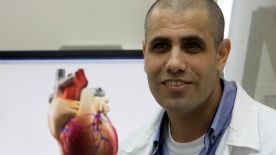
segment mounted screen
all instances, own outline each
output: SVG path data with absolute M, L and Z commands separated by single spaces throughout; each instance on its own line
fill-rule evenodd
M 67 52 L 29 51 L 23 52 L 1 52 L 0 55 L 0 87 L 0 106 L 1 104 L 0 113 L 1 130 L 0 135 L 1 139 L 0 144 L 1 145 L 0 154 L 7 154 L 14 155 L 19 154 L 38 155 L 60 155 L 57 143 L 50 133 L 48 127 L 47 116 L 49 105 L 48 100 L 50 95 L 54 90 L 54 86 L 56 70 L 61 68 L 66 70 L 66 73 L 74 73 L 78 68 L 83 68 L 89 81 L 88 87 L 100 87 L 104 90 L 109 101 L 110 111 L 108 115 L 118 134 L 119 143 L 130 134 L 142 126 L 157 108 L 157 105 L 150 92 L 144 71 L 143 62 L 141 51 L 87 51 L 83 52 L 73 51 Z

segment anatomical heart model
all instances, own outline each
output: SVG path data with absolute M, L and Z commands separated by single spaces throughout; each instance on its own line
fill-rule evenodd
M 65 75 L 65 70 L 59 69 L 56 76 L 55 92 L 50 98 L 50 105 L 48 119 L 50 131 L 59 144 L 63 155 L 116 155 L 118 148 L 118 141 L 116 132 L 107 115 L 108 110 L 109 112 L 108 101 L 105 97 L 104 91 L 100 88 L 87 88 L 88 82 L 83 69 L 80 69 L 73 74 Z

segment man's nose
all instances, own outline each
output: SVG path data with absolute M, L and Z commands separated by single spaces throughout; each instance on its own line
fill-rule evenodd
M 186 63 L 185 56 L 184 52 L 179 49 L 173 49 L 170 51 L 169 58 L 167 60 L 166 67 L 165 65 L 166 70 L 170 73 L 181 73 L 185 71 L 187 65 Z

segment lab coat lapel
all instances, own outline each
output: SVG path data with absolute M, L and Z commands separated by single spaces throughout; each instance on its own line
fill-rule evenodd
M 241 87 L 237 82 L 237 95 L 235 100 L 235 104 L 233 110 L 231 122 L 230 121 L 229 133 L 227 141 L 227 145 L 225 151 L 226 154 L 231 154 L 232 151 L 231 151 L 233 147 L 244 147 L 252 149 L 256 151 L 260 151 L 260 138 L 258 124 L 259 124 L 258 115 L 258 111 L 256 107 L 251 105 L 252 102 L 255 102 Z

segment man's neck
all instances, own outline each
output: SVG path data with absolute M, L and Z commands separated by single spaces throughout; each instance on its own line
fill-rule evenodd
M 211 124 L 216 112 L 217 108 L 219 104 L 220 98 L 222 94 L 222 90 L 220 86 L 219 85 L 219 90 L 216 95 L 214 95 L 218 97 L 210 97 L 214 99 L 210 99 L 208 103 L 201 104 L 203 105 L 194 110 L 187 113 L 177 114 L 179 113 L 171 112 L 167 111 L 168 116 L 170 125 L 171 134 L 174 140 L 178 142 L 182 142 L 184 143 L 192 141 L 200 137 L 207 132 L 207 131 Z

